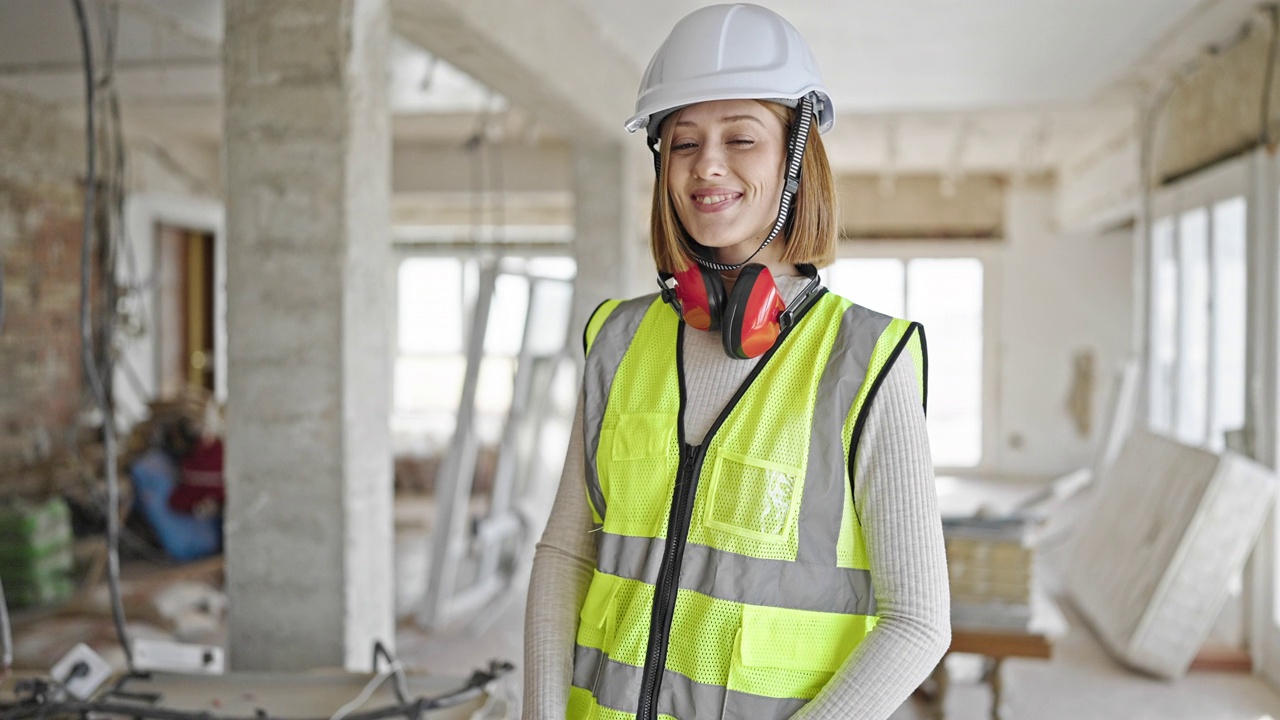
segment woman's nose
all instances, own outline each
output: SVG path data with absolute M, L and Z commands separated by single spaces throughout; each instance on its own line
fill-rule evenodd
M 708 179 L 722 176 L 726 173 L 725 158 L 715 145 L 708 144 L 699 149 L 694 165 L 694 172 L 699 179 Z

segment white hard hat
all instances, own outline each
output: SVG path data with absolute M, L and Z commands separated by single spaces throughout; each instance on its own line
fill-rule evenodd
M 635 114 L 625 125 L 630 132 L 647 127 L 650 137 L 656 137 L 662 120 L 674 110 L 697 102 L 732 99 L 752 99 L 773 100 L 794 107 L 802 97 L 812 94 L 820 132 L 826 132 L 834 123 L 834 109 L 814 59 L 803 37 L 789 22 L 769 9 L 749 4 L 714 5 L 697 10 L 679 21 L 651 60 L 640 85 Z

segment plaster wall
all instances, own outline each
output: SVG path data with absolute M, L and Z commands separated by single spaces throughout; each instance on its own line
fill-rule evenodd
M 996 434 L 990 439 L 991 466 L 1004 474 L 1052 476 L 1091 465 L 1113 388 L 1114 377 L 1129 349 L 1132 308 L 1132 234 L 1128 231 L 1099 232 L 1094 230 L 1062 232 L 1055 223 L 1055 191 L 1051 183 L 1012 184 L 1006 199 L 1006 244 L 1001 252 L 997 328 L 995 336 L 998 369 Z M 1075 359 L 1082 354 L 1092 355 L 1093 381 L 1086 394 L 1090 430 L 1080 433 L 1067 406 L 1073 385 Z

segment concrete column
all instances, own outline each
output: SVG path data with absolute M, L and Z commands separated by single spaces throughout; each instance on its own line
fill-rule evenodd
M 374 641 L 394 642 L 391 453 L 388 422 L 390 361 L 389 170 L 390 142 L 385 73 L 391 16 L 384 0 L 227 0 L 224 58 L 228 268 L 227 583 L 230 602 L 230 659 L 236 670 L 296 670 L 323 666 L 368 669 Z
M 591 312 L 603 301 L 610 298 L 626 298 L 637 294 L 656 290 L 656 284 L 643 285 L 638 280 L 641 268 L 650 268 L 652 264 L 647 245 L 648 205 L 646 192 L 651 192 L 651 182 L 637 181 L 641 169 L 637 161 L 643 158 L 635 149 L 622 142 L 583 143 L 575 144 L 573 151 L 574 220 L 575 225 L 574 248 L 578 269 L 575 285 L 574 314 L 570 332 L 580 334 Z M 642 145 L 642 140 L 629 138 Z

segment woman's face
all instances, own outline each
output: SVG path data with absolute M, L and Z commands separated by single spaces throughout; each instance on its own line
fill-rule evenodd
M 754 100 L 707 101 L 686 107 L 671 119 L 676 123 L 672 137 L 667 182 L 677 216 L 694 239 L 714 251 L 718 261 L 730 264 L 740 262 L 756 251 L 776 220 L 783 179 L 786 150 L 783 124 L 769 109 Z M 753 261 L 768 262 L 781 256 L 783 243 L 774 242 Z

